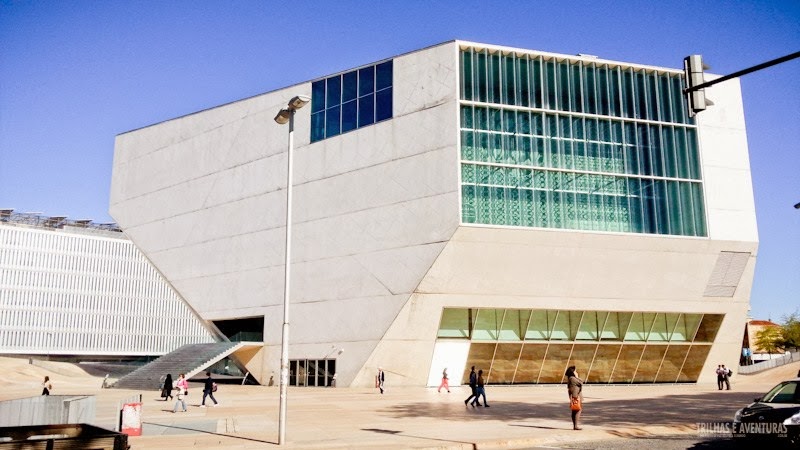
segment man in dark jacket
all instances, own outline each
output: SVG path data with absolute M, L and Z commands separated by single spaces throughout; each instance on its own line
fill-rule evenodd
M 213 402 L 215 407 L 219 404 L 218 403 L 213 394 L 214 390 L 215 384 L 211 376 L 210 370 L 206 372 L 207 377 L 204 383 L 202 403 L 200 407 L 205 408 L 205 401 L 207 396 L 210 397 Z
M 469 385 L 471 389 L 471 395 L 464 401 L 465 405 L 469 404 L 470 400 L 474 398 L 477 402 L 478 396 L 477 395 L 477 375 L 475 371 L 475 366 L 471 366 L 471 371 L 469 377 Z M 481 406 L 481 404 L 477 403 L 477 406 Z

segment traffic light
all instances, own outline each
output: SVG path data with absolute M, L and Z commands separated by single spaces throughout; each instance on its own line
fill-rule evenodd
M 690 116 L 694 116 L 698 112 L 705 110 L 708 105 L 713 105 L 713 103 L 705 97 L 705 89 L 696 87 L 705 84 L 704 75 L 704 71 L 709 68 L 703 64 L 702 55 L 691 55 L 684 58 L 684 72 L 686 89 L 683 91 L 686 95 Z

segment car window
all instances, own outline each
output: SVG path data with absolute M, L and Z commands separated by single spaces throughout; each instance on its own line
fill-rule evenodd
M 796 403 L 800 402 L 800 390 L 798 390 L 798 382 L 786 382 L 780 384 L 767 393 L 762 400 L 763 402 L 772 403 Z

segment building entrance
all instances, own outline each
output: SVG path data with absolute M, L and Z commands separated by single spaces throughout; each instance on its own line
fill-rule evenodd
M 336 363 L 335 359 L 309 360 L 302 359 L 298 360 L 290 360 L 289 385 L 294 386 L 329 387 L 333 386 L 333 378 L 335 374 L 335 369 Z

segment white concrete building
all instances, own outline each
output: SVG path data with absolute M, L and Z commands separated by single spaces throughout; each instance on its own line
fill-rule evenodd
M 459 41 L 453 41 L 118 135 L 116 140 L 110 212 L 136 245 L 204 319 L 225 324 L 228 335 L 263 325 L 264 351 L 247 368 L 262 381 L 279 372 L 283 292 L 287 130 L 272 118 L 296 94 L 310 95 L 313 101 L 295 114 L 290 360 L 293 384 L 322 385 L 334 366 L 339 386 L 369 386 L 379 365 L 394 385 L 436 385 L 444 367 L 457 385 L 473 365 L 484 370 L 489 383 L 558 383 L 567 365 L 576 365 L 591 383 L 688 382 L 712 378 L 717 364 L 734 365 L 738 360 L 754 269 L 758 241 L 739 81 L 726 81 L 706 90 L 716 104 L 693 120 L 686 115 L 679 70 Z
M 6 208 L 0 211 L 0 354 L 61 357 L 84 359 L 95 357 L 108 358 L 159 356 L 187 344 L 215 342 L 205 325 L 177 295 L 131 241 L 113 224 L 96 224 L 88 220 L 70 220 L 65 217 L 51 217 L 33 213 L 18 213 Z

